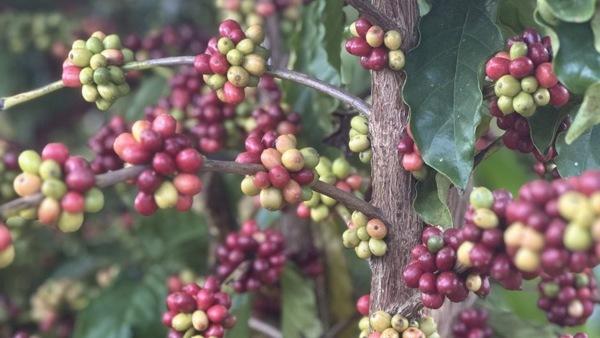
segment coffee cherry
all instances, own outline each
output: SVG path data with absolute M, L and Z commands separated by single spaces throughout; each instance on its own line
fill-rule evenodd
M 494 87 L 495 92 L 497 96 L 502 97 L 500 96 L 505 96 L 512 97 L 518 94 L 520 90 L 520 83 L 516 78 L 511 75 L 504 75 L 498 79 Z
M 71 213 L 64 211 L 60 215 L 58 222 L 58 227 L 61 231 L 66 232 L 73 232 L 79 230 L 84 221 L 84 217 L 83 213 Z
M 528 45 L 523 42 L 515 42 L 510 48 L 510 59 L 513 60 L 527 55 L 528 53 Z
M 565 105 L 569 100 L 570 99 L 570 95 L 568 91 L 563 85 L 559 84 L 558 84 L 550 88 L 549 87 L 550 97 L 550 102 L 553 106 L 557 107 L 561 107 Z
M 540 85 L 545 88 L 552 88 L 558 83 L 558 79 L 553 70 L 552 64 L 548 62 L 540 64 L 536 67 L 535 76 Z
M 485 72 L 488 77 L 493 80 L 497 80 L 501 77 L 509 73 L 509 66 L 510 60 L 505 58 L 497 57 L 492 57 L 486 64 Z
M 18 160 L 19 166 L 23 172 L 33 174 L 38 174 L 39 170 L 42 160 L 38 153 L 32 150 L 26 150 L 19 155 Z
M 178 192 L 174 184 L 168 181 L 164 181 L 159 187 L 154 194 L 154 199 L 158 207 L 162 209 L 175 207 L 178 197 Z

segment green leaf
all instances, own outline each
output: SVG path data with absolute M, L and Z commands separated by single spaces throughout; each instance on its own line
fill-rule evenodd
M 252 295 L 247 293 L 240 294 L 235 292 L 232 297 L 232 302 L 231 313 L 237 318 L 236 325 L 231 329 L 227 331 L 226 336 L 228 338 L 243 338 L 250 337 L 250 330 L 248 322 L 250 318 L 252 307 Z
M 571 144 L 566 143 L 564 135 L 560 135 L 557 140 L 556 145 L 558 155 L 555 162 L 562 177 L 579 175 L 586 170 L 600 168 L 600 149 L 597 144 L 600 144 L 600 126 L 596 126 L 584 133 Z
M 164 281 L 167 275 L 163 269 L 156 267 L 141 276 L 129 275 L 125 273 L 110 287 L 106 289 L 85 308 L 78 316 L 73 337 L 78 338 L 119 338 L 161 336 L 165 336 L 166 331 L 160 322 L 160 315 L 163 308 L 164 297 L 166 296 L 166 289 Z
M 288 266 L 284 269 L 281 280 L 282 294 L 282 336 L 288 338 L 313 338 L 320 337 L 323 331 L 320 320 L 317 315 L 316 299 L 312 282 L 305 280 L 294 270 Z
M 339 72 L 341 65 L 341 57 L 340 55 L 344 29 L 344 16 L 340 15 L 343 11 L 343 1 L 325 1 L 325 4 L 321 14 L 324 21 L 325 31 L 323 40 L 329 63 L 333 67 Z
M 452 215 L 447 204 L 448 193 L 451 183 L 446 177 L 432 170 L 430 170 L 425 180 L 417 183 L 417 195 L 413 204 L 416 211 L 425 223 L 442 226 L 446 228 L 453 226 Z
M 594 16 L 596 0 L 546 0 L 547 3 L 552 13 L 558 18 L 563 21 L 579 23 L 588 21 Z
M 556 108 L 550 105 L 545 105 L 547 106 L 538 107 L 535 114 L 528 119 L 534 145 L 541 153 L 545 153 L 552 143 L 558 129 L 562 121 L 571 113 L 576 109 L 576 105 L 567 105 L 559 109 Z
M 594 44 L 594 38 L 590 24 L 585 24 L 561 23 L 555 29 L 560 41 L 560 47 L 554 61 L 554 69 L 560 81 L 573 93 L 583 95 L 589 86 L 600 81 L 600 55 L 596 50 Z
M 515 35 L 522 31 L 528 27 L 538 27 L 533 17 L 533 13 L 536 6 L 536 0 L 503 0 L 498 2 L 497 18 L 497 22 L 502 26 L 505 37 Z
M 153 75 L 144 79 L 138 90 L 130 95 L 131 96 L 128 101 L 122 99 L 117 101 L 115 109 L 125 112 L 124 117 L 128 120 L 136 120 L 143 117 L 145 107 L 156 103 L 158 99 L 164 92 L 167 87 L 167 82 L 163 76 Z
M 421 44 L 407 56 L 405 98 L 411 109 L 411 117 L 410 121 L 413 134 L 426 163 L 449 178 L 454 185 L 464 188 L 472 171 L 476 128 L 481 119 L 480 109 L 483 99 L 481 90 L 482 66 L 490 55 L 502 48 L 503 44 L 500 32 L 489 17 L 484 2 L 472 0 L 449 1 L 445 0 L 435 2 L 429 14 L 423 18 L 421 25 Z
M 568 144 L 572 144 L 577 138 L 597 124 L 600 123 L 600 83 L 595 83 L 587 89 L 582 103 L 573 122 L 569 128 L 565 137 L 565 142 Z

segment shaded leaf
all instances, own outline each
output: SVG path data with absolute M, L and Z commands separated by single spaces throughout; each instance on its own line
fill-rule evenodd
M 550 146 L 562 121 L 571 113 L 578 108 L 574 105 L 567 105 L 559 109 L 556 108 L 550 105 L 545 105 L 547 106 L 538 107 L 535 114 L 528 119 L 534 145 L 541 153 L 545 153 Z
M 590 20 L 594 14 L 596 0 L 545 0 L 549 7 L 549 8 L 556 17 L 563 21 L 580 23 Z
M 533 17 L 533 14 L 536 7 L 536 0 L 504 0 L 498 2 L 497 17 L 497 22 L 501 25 L 505 38 L 519 33 L 528 27 L 536 27 L 537 25 Z
M 413 205 L 416 211 L 424 222 L 430 224 L 439 225 L 446 228 L 453 226 L 452 215 L 447 205 L 448 193 L 451 183 L 446 177 L 430 169 L 425 180 L 417 183 L 417 195 Z
M 568 144 L 572 144 L 577 138 L 597 124 L 600 123 L 600 83 L 595 83 L 587 89 L 582 103 L 570 127 L 569 128 L 565 137 L 565 142 Z
M 557 141 L 556 146 L 558 155 L 555 162 L 562 177 L 579 175 L 586 170 L 600 168 L 600 149 L 598 146 L 600 143 L 600 126 L 596 126 L 579 137 L 571 144 L 567 144 L 564 135 L 560 135 Z
M 227 331 L 226 336 L 228 338 L 245 338 L 250 337 L 250 330 L 248 322 L 250 318 L 252 307 L 252 295 L 248 293 L 236 293 L 232 295 L 232 302 L 231 313 L 237 318 L 236 325 L 231 329 Z
M 596 11 L 591 21 L 590 20 L 590 24 L 594 37 L 594 46 L 597 52 L 600 53 L 600 6 Z
M 167 275 L 164 269 L 156 267 L 141 276 L 136 276 L 124 273 L 112 286 L 106 289 L 85 308 L 78 316 L 73 337 L 78 338 L 123 338 L 149 336 L 165 336 L 166 330 L 159 320 L 166 292 L 164 281 Z
M 560 47 L 554 61 L 554 69 L 560 81 L 573 93 L 583 95 L 589 86 L 600 81 L 600 55 L 596 50 L 594 46 L 594 39 L 591 27 L 587 24 L 560 23 L 555 29 L 560 41 Z
M 284 269 L 281 280 L 282 294 L 282 336 L 288 338 L 313 338 L 320 337 L 323 330 L 317 314 L 316 298 L 315 296 L 312 282 L 305 280 L 294 270 L 288 266 Z
M 485 4 L 479 1 L 468 0 L 452 1 L 446 0 L 435 2 L 430 13 L 423 18 L 421 25 L 421 43 L 407 58 L 407 83 L 405 89 L 405 99 L 411 108 L 411 117 L 410 121 L 413 134 L 426 163 L 449 178 L 455 185 L 464 188 L 472 170 L 476 129 L 481 119 L 480 108 L 482 104 L 481 80 L 482 67 L 488 57 L 503 46 L 503 42 L 499 31 L 488 15 Z
M 145 78 L 138 90 L 132 94 L 128 101 L 122 99 L 117 101 L 115 109 L 119 109 L 124 112 L 123 116 L 128 120 L 136 120 L 143 117 L 145 107 L 155 104 L 164 92 L 167 87 L 167 82 L 165 78 L 154 74 L 153 76 Z

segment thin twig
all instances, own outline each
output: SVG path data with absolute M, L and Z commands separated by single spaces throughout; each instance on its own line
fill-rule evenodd
M 58 80 L 42 87 L 26 92 L 17 94 L 9 97 L 0 98 L 0 111 L 8 109 L 12 107 L 45 95 L 52 92 L 56 91 L 64 87 L 63 80 Z
M 283 338 L 282 333 L 278 329 L 271 325 L 255 317 L 251 317 L 248 322 L 249 327 L 256 331 L 265 335 L 270 338 Z
M 341 89 L 321 81 L 299 72 L 285 69 L 273 69 L 267 71 L 267 73 L 277 78 L 288 80 L 301 84 L 314 89 L 337 99 L 356 109 L 361 114 L 368 117 L 371 112 L 371 108 L 365 101 Z
M 478 165 L 486 158 L 502 146 L 501 142 L 501 138 L 498 138 L 495 140 L 477 154 L 476 154 L 474 158 L 474 162 L 473 166 L 475 167 Z
M 171 57 L 132 62 L 126 64 L 122 67 L 124 71 L 139 70 L 143 70 L 161 66 L 172 66 L 189 65 L 193 65 L 195 57 L 193 56 L 178 56 L 174 57 Z
M 392 20 L 388 17 L 384 15 L 379 11 L 371 4 L 369 0 L 346 0 L 347 3 L 359 11 L 361 15 L 368 19 L 371 23 L 376 24 L 387 30 L 395 29 L 395 30 L 399 29 L 398 25 Z
M 321 181 L 316 181 L 311 186 L 313 190 L 333 198 L 339 202 L 347 206 L 353 210 L 357 210 L 371 217 L 381 218 L 382 217 L 378 209 L 350 193 L 341 190 L 333 186 Z M 242 164 L 230 161 L 222 161 L 209 159 L 205 159 L 204 164 L 199 172 L 218 172 L 231 173 L 241 175 L 252 175 L 259 171 L 267 170 L 260 164 Z M 96 176 L 96 182 L 98 187 L 102 188 L 135 178 L 147 167 L 142 165 L 125 168 Z M 0 206 L 0 214 L 4 219 L 17 211 L 36 206 L 43 200 L 43 195 L 40 193 L 37 194 L 13 200 Z

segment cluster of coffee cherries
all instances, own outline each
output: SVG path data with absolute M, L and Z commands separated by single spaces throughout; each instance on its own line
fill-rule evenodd
M 288 257 L 289 261 L 293 262 L 302 272 L 305 275 L 312 278 L 316 278 L 324 273 L 324 266 L 322 261 L 320 255 L 319 249 L 311 242 L 311 246 L 303 250 L 291 253 L 288 253 Z
M 219 26 L 220 37 L 210 39 L 205 53 L 197 55 L 194 62 L 194 67 L 203 77 L 205 82 L 212 90 L 216 91 L 217 96 L 221 101 L 231 104 L 239 104 L 245 99 L 245 87 L 257 87 L 261 76 L 266 72 L 266 60 L 268 56 L 267 50 L 260 46 L 265 37 L 264 29 L 258 25 L 249 26 L 244 33 L 237 21 L 225 20 Z
M 384 31 L 383 28 L 377 25 L 373 25 L 366 19 L 361 17 L 350 25 L 349 29 L 352 37 L 346 41 L 345 48 L 349 54 L 360 57 L 360 64 L 366 69 L 378 71 L 383 70 L 386 66 L 395 71 L 399 71 L 403 69 L 405 64 L 405 53 L 400 49 L 402 42 L 402 37 L 399 31 L 395 30 Z
M 62 278 L 58 279 L 50 279 L 44 282 L 36 291 L 30 299 L 31 307 L 31 317 L 38 325 L 39 331 L 47 333 L 57 333 L 61 332 L 68 333 L 72 332 L 74 323 L 73 316 L 79 311 L 83 310 L 89 304 L 89 295 L 91 290 L 82 282 L 78 280 L 70 278 Z M 67 337 L 72 336 L 69 334 L 60 334 L 59 337 Z
M 420 180 L 425 179 L 427 172 L 427 168 L 425 165 L 418 147 L 414 141 L 410 128 L 407 127 L 404 132 L 400 141 L 397 147 L 402 167 L 407 171 L 411 172 L 411 173 L 415 178 Z
M 595 303 L 600 301 L 596 280 L 591 270 L 587 270 L 580 273 L 566 272 L 554 277 L 548 275 L 542 274 L 538 287 L 540 297 L 538 301 L 538 307 L 545 311 L 549 321 L 561 326 L 574 326 L 584 324 L 591 315 L 593 311 Z
M 194 196 L 200 192 L 202 187 L 202 182 L 197 174 L 203 164 L 204 158 L 193 146 L 189 138 L 177 130 L 178 124 L 174 117 L 165 112 L 156 116 L 152 122 L 145 120 L 138 120 L 132 125 L 131 132 L 122 133 L 114 141 L 114 152 L 126 163 L 136 165 L 150 165 L 151 167 L 142 172 L 138 177 L 136 183 L 139 191 L 135 199 L 134 206 L 139 213 L 146 216 L 153 214 L 158 209 L 175 208 L 180 211 L 186 211 L 191 208 Z
M 206 46 L 206 41 L 202 35 L 202 30 L 198 27 L 190 23 L 184 23 L 180 24 L 172 25 L 162 27 L 158 30 L 151 31 L 144 36 L 140 36 L 136 34 L 130 34 L 123 39 L 124 46 L 134 52 L 136 60 L 143 60 L 160 58 L 172 55 L 186 55 L 190 54 L 194 55 L 200 53 Z
M 452 327 L 452 331 L 454 338 L 493 338 L 493 333 L 492 329 L 488 324 L 489 314 L 487 310 L 480 308 L 469 308 L 460 312 L 454 320 Z
M 509 204 L 506 210 L 506 218 L 510 225 L 504 235 L 504 241 L 507 247 L 507 252 L 512 256 L 514 263 L 521 271 L 531 274 L 538 274 L 542 272 L 553 277 L 566 271 L 578 273 L 597 265 L 600 239 L 600 171 L 587 171 L 581 175 L 549 182 L 542 180 L 535 180 L 521 187 L 518 199 Z
M 0 201 L 5 201 L 14 198 L 16 194 L 13 188 L 13 182 L 19 170 L 17 160 L 18 153 L 10 147 L 7 143 L 0 141 Z
M 348 225 L 348 229 L 344 231 L 342 238 L 343 244 L 346 248 L 354 248 L 356 255 L 362 259 L 368 259 L 372 256 L 381 257 L 387 252 L 387 245 L 384 240 L 387 234 L 387 227 L 382 220 L 376 218 L 368 219 L 366 215 L 358 211 L 354 211 L 351 217 L 351 221 Z
M 509 51 L 499 52 L 487 62 L 485 71 L 488 78 L 494 82 L 494 91 L 497 98 L 497 106 L 505 116 L 514 112 L 525 117 L 533 116 L 537 107 L 551 104 L 556 107 L 563 107 L 569 100 L 570 95 L 568 91 L 559 81 L 553 70 L 551 61 L 552 55 L 552 49 L 549 37 L 543 37 L 535 30 L 531 28 L 525 30 L 521 36 L 516 36 L 509 39 L 507 45 Z
M 238 111 L 243 116 L 237 119 L 239 125 L 248 132 L 256 131 L 266 133 L 273 131 L 280 135 L 285 134 L 297 134 L 300 129 L 301 116 L 296 112 L 292 112 L 290 106 L 279 99 L 269 95 L 275 93 L 276 96 L 281 95 L 278 86 L 276 91 L 270 91 L 266 89 L 259 88 L 257 95 L 271 96 L 266 99 L 269 102 L 247 113 Z M 261 83 L 265 82 L 265 77 L 262 77 Z M 277 85 L 275 82 L 273 82 L 276 87 Z
M 0 222 L 0 269 L 9 266 L 13 262 L 15 255 L 15 249 L 13 245 L 12 235 L 8 227 L 4 224 Z
M 294 205 L 304 200 L 310 199 L 313 193 L 309 186 L 315 179 L 314 169 L 318 163 L 319 156 L 316 150 L 310 147 L 297 149 L 297 142 L 295 136 L 291 134 L 280 135 L 275 139 L 260 138 L 252 133 L 245 141 L 246 152 L 239 154 L 235 161 L 239 163 L 261 163 L 267 171 L 260 171 L 253 175 L 246 176 L 241 183 L 241 189 L 244 194 L 250 196 L 259 196 L 261 206 L 269 210 L 280 210 L 286 203 Z
M 503 233 L 506 222 L 502 216 L 511 198 L 510 194 L 502 190 L 492 192 L 484 188 L 475 188 L 470 196 L 470 206 L 465 216 L 465 226 L 460 229 L 447 229 L 443 231 L 436 227 L 427 227 L 423 232 L 420 244 L 414 247 L 411 254 L 411 263 L 404 269 L 403 278 L 407 286 L 420 289 L 423 306 L 436 309 L 442 306 L 446 297 L 453 302 L 460 302 L 467 298 L 469 290 L 482 297 L 490 292 L 490 276 L 499 281 L 505 288 L 515 290 L 520 288 L 523 276 L 512 264 L 510 258 L 505 252 L 503 241 Z
M 387 338 L 391 337 L 402 338 L 438 338 L 440 337 L 437 331 L 437 325 L 432 317 L 423 317 L 418 320 L 409 321 L 409 319 L 401 314 L 392 315 L 384 311 L 375 311 L 369 315 L 370 299 L 370 294 L 361 296 L 357 301 L 356 306 L 357 311 L 363 316 L 359 322 L 360 338 Z
M 198 282 L 199 284 L 203 280 L 193 271 L 189 269 L 183 269 L 179 273 L 169 276 L 166 283 L 167 287 L 169 293 L 180 291 L 187 284 L 194 283 Z
M 282 13 L 282 24 L 284 31 L 288 31 L 292 28 L 285 24 L 298 19 L 300 14 L 300 7 L 312 0 L 217 0 L 216 6 L 223 11 L 223 17 L 236 20 L 250 26 L 256 24 L 264 24 L 264 18 L 278 13 Z
M 41 155 L 33 150 L 24 150 L 18 157 L 18 163 L 22 173 L 17 176 L 14 181 L 14 189 L 19 196 L 24 197 L 40 193 L 45 197 L 37 209 L 25 210 L 26 213 L 33 213 L 27 218 L 34 219 L 36 214 L 39 222 L 48 225 L 57 225 L 62 232 L 70 232 L 77 231 L 84 222 L 84 212 L 96 213 L 104 207 L 104 197 L 102 191 L 95 187 L 96 179 L 94 174 L 86 160 L 77 156 L 70 156 L 68 148 L 63 143 L 50 143 L 43 148 Z
M 366 164 L 370 163 L 372 156 L 372 152 L 370 148 L 371 144 L 369 139 L 369 135 L 368 123 L 367 118 L 361 115 L 356 115 L 351 120 L 351 127 L 349 131 L 349 142 L 348 146 L 351 151 L 359 154 L 359 158 L 361 162 Z
M 318 164 L 315 169 L 319 177 L 319 180 L 335 186 L 339 189 L 354 194 L 360 198 L 364 197 L 361 191 L 362 185 L 362 177 L 356 173 L 352 173 L 353 169 L 349 162 L 342 156 L 337 158 L 332 162 L 328 157 L 321 156 Z M 297 215 L 301 218 L 310 218 L 315 222 L 319 222 L 328 217 L 331 213 L 331 209 L 338 208 L 338 202 L 334 199 L 328 196 L 314 192 L 310 199 L 299 204 L 297 208 Z
M 104 125 L 89 139 L 88 144 L 95 156 L 90 165 L 95 174 L 99 174 L 123 168 L 124 162 L 114 151 L 113 146 L 115 140 L 117 136 L 127 131 L 129 127 L 122 116 L 117 115 L 114 116 Z
M 133 61 L 134 56 L 132 51 L 123 47 L 119 36 L 115 34 L 107 35 L 100 31 L 96 31 L 86 40 L 76 40 L 63 65 L 62 81 L 66 87 L 81 88 L 83 99 L 88 102 L 95 102 L 97 109 L 104 111 L 108 110 L 117 99 L 128 94 L 130 90 L 125 74 L 121 67 L 125 63 Z
M 272 285 L 278 282 L 287 258 L 284 252 L 284 238 L 281 232 L 273 229 L 261 230 L 255 220 L 247 220 L 242 226 L 239 232 L 229 233 L 224 243 L 218 246 L 216 253 L 218 262 L 216 277 L 222 282 L 232 275 L 236 269 L 240 269 L 240 273 L 235 276 L 231 284 L 237 293 L 257 291 L 262 285 Z
M 587 333 L 579 332 L 573 335 L 571 334 L 562 334 L 558 337 L 561 338 L 589 338 L 589 336 Z
M 220 338 L 224 337 L 226 329 L 230 329 L 235 325 L 236 319 L 230 312 L 231 304 L 231 298 L 227 293 L 220 291 L 220 284 L 215 277 L 210 276 L 205 279 L 203 286 L 195 283 L 186 284 L 179 290 L 170 292 L 166 299 L 167 310 L 162 317 L 163 324 L 170 329 L 168 337 L 172 338 L 195 337 L 211 337 Z

